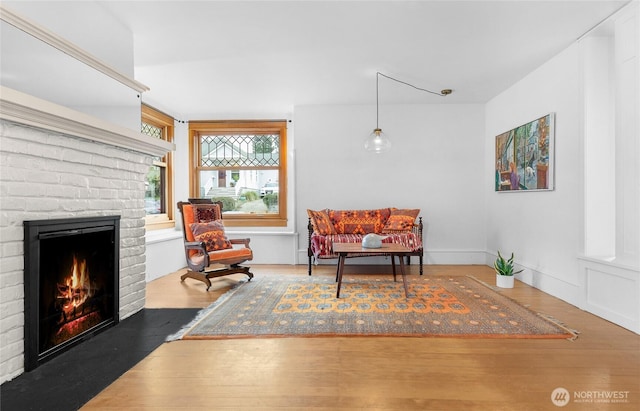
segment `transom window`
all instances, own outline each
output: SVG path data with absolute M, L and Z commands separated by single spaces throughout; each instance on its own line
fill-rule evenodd
M 222 201 L 225 224 L 240 226 L 286 226 L 286 121 L 281 121 L 242 121 L 190 122 L 190 138 L 191 167 L 190 196 L 198 198 L 210 198 L 216 201 Z

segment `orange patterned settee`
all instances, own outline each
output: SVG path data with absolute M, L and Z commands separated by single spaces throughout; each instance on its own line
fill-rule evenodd
M 337 242 L 360 243 L 366 234 L 375 233 L 387 237 L 382 242 L 399 244 L 409 247 L 412 251 L 411 255 L 419 257 L 420 269 L 420 274 L 423 275 L 423 247 L 422 232 L 423 228 L 422 217 L 418 217 L 419 209 L 382 208 L 367 210 L 334 210 L 330 209 L 316 210 L 307 210 L 309 219 L 308 224 L 308 271 L 311 276 L 313 260 L 317 263 L 319 259 L 334 259 L 339 257 L 333 251 L 333 243 Z M 407 256 L 407 264 L 410 264 L 410 256 Z

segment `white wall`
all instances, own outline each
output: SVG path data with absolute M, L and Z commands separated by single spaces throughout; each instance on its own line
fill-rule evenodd
M 486 104 L 485 175 L 483 183 L 487 201 L 486 225 L 487 229 L 486 247 L 489 253 L 494 253 L 498 250 L 505 254 L 515 253 L 517 262 L 530 269 L 520 277 L 533 284 L 548 290 L 568 301 L 576 301 L 578 278 L 577 256 L 580 252 L 581 240 L 582 189 L 581 185 L 582 105 L 580 76 L 576 75 L 581 72 L 579 49 L 574 46 L 564 51 L 553 59 Z M 555 113 L 555 187 L 554 191 L 534 192 L 494 192 L 495 136 L 551 112 Z
M 381 127 L 392 141 L 393 147 L 389 153 L 376 154 L 364 151 L 363 140 L 375 127 L 375 106 L 296 106 L 294 123 L 296 132 L 296 216 L 299 235 L 298 242 L 300 263 L 306 262 L 307 232 L 307 209 L 357 209 L 387 207 L 420 208 L 425 226 L 425 264 L 451 264 L 484 263 L 484 225 L 483 186 L 484 114 L 482 105 L 413 105 L 381 106 Z
M 605 59 L 611 54 L 606 45 L 612 43 L 586 39 L 571 46 L 486 104 L 485 168 L 487 264 L 491 264 L 497 250 L 506 253 L 515 252 L 517 263 L 526 270 L 517 277 L 544 291 L 632 330 L 640 333 L 640 271 L 636 259 L 611 260 L 609 253 L 614 247 L 598 245 L 595 249 L 588 241 L 600 231 L 612 242 L 611 218 L 606 226 L 590 224 L 590 220 L 598 217 L 594 213 L 592 193 L 584 194 L 593 188 L 595 169 L 626 165 L 625 181 L 633 183 L 618 186 L 608 171 L 609 183 L 615 185 L 616 201 L 638 204 L 638 157 L 629 160 L 638 147 L 638 83 L 637 60 L 638 42 L 637 29 L 615 33 L 626 37 L 615 40 L 633 44 L 636 71 L 633 76 L 628 76 L 623 87 L 612 88 L 617 94 L 613 99 L 593 80 L 606 81 L 612 68 L 603 65 L 592 55 L 599 52 Z M 555 113 L 555 190 L 548 192 L 493 192 L 493 181 L 495 136 L 551 112 Z M 619 237 L 622 230 L 626 237 L 635 241 L 640 231 L 637 221 L 640 207 L 625 209 L 627 225 L 616 223 Z M 595 129 L 592 116 L 596 107 L 605 109 L 615 100 L 616 116 L 600 112 L 607 121 L 615 118 L 615 133 L 610 125 Z M 621 144 L 631 149 L 616 153 L 612 164 L 611 149 Z M 602 156 L 593 155 L 593 138 L 598 139 Z M 606 259 L 601 255 L 586 255 L 594 249 L 598 252 L 605 250 Z M 638 23 L 637 7 L 632 18 Z M 611 197 L 605 201 L 611 211 Z M 602 99 L 594 106 L 594 96 Z M 601 162 L 594 169 L 594 158 Z M 628 115 L 630 108 L 636 108 L 632 115 Z M 613 190 L 602 191 L 610 196 Z M 593 136 L 597 129 L 601 135 Z M 596 173 L 596 182 L 601 180 Z

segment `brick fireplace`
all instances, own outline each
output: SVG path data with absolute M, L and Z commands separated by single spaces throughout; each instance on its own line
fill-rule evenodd
M 0 337 L 2 341 L 0 357 L 0 383 L 10 380 L 25 371 L 25 319 L 23 223 L 27 220 L 45 220 L 113 216 L 119 217 L 119 263 L 117 300 L 115 305 L 120 321 L 143 309 L 145 300 L 145 240 L 144 181 L 153 157 L 166 153 L 167 148 L 159 143 L 148 141 L 132 130 L 100 124 L 96 127 L 68 119 L 65 111 L 58 112 L 51 121 L 49 114 L 42 114 L 33 108 L 37 102 L 15 108 L 4 100 L 0 125 L 0 245 L 2 251 L 0 270 Z M 25 110 L 33 112 L 15 122 L 13 117 L 22 117 Z

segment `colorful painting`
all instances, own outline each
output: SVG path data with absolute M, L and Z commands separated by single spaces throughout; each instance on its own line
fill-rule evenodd
M 495 151 L 495 191 L 503 192 L 541 190 L 553 190 L 554 177 L 553 168 L 554 112 L 496 136 Z

